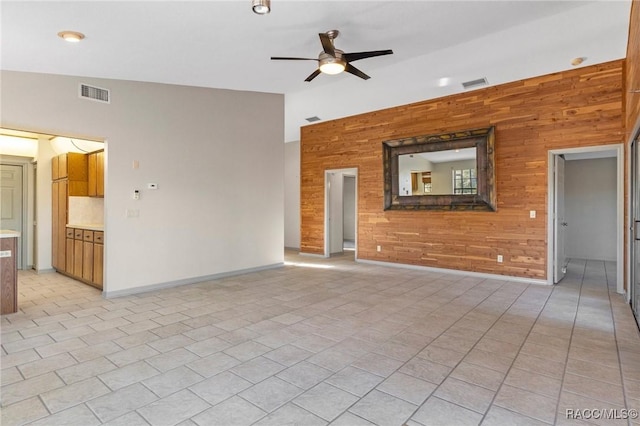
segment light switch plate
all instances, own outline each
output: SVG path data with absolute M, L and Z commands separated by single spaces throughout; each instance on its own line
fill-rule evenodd
M 4 251 L 0 251 L 0 258 L 8 258 L 12 256 L 12 254 L 11 250 L 6 250 Z
M 536 218 L 536 210 L 530 210 L 530 218 Z

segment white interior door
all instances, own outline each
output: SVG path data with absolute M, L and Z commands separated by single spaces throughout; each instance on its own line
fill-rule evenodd
M 6 230 L 13 230 L 23 233 L 23 170 L 22 166 L 2 164 L 0 168 L 0 228 Z M 18 264 L 18 269 L 22 269 L 22 251 L 21 246 L 22 238 L 18 238 L 19 245 L 17 258 Z
M 565 235 L 567 224 L 565 217 L 564 186 L 565 170 L 565 158 L 561 155 L 555 155 L 554 180 L 555 180 L 554 203 L 555 210 L 554 213 L 554 283 L 558 283 L 565 276 L 566 270 L 565 241 Z

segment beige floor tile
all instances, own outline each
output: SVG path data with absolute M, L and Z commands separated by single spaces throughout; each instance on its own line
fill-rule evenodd
M 454 369 L 450 375 L 450 377 L 454 378 L 476 385 L 486 388 L 493 391 L 497 391 L 499 387 L 502 383 L 505 377 L 505 374 L 495 370 L 465 362 L 462 362 Z
M 464 407 L 482 414 L 486 412 L 495 396 L 495 392 L 485 388 L 478 386 L 450 377 L 443 382 L 433 394 L 435 396 L 439 398 Z
M 271 377 L 247 389 L 238 394 L 240 396 L 267 412 L 270 413 L 282 406 L 303 392 L 302 389 L 284 381 L 276 377 Z
M 496 405 L 514 412 L 548 423 L 553 423 L 555 416 L 555 409 L 557 402 L 557 398 L 550 398 L 507 385 L 503 385 L 496 396 L 494 403 Z
M 552 398 L 558 398 L 562 384 L 562 380 L 538 374 L 529 371 L 516 368 L 512 368 L 504 381 L 505 384 Z
M 297 405 L 327 421 L 331 421 L 336 418 L 356 402 L 359 398 L 350 393 L 325 383 L 321 383 L 296 398 L 293 402 Z
M 494 404 L 486 415 L 482 423 L 483 426 L 502 426 L 506 425 L 529 426 L 542 426 L 550 424 L 523 415 L 503 408 Z
M 150 424 L 157 425 L 174 425 L 182 421 L 192 418 L 197 422 L 198 415 L 211 407 L 209 404 L 188 390 L 182 390 L 166 397 L 155 401 L 137 410 L 137 412 L 147 420 Z
M 577 394 L 590 398 L 620 406 L 624 405 L 624 396 L 622 386 L 599 381 L 585 377 L 569 373 L 566 373 L 563 384 L 563 391 L 571 392 Z
M 382 392 L 374 390 L 361 399 L 350 408 L 349 411 L 377 425 L 400 425 L 407 421 L 417 408 L 417 406 Z
M 6 426 L 11 425 L 22 425 L 47 416 L 50 414 L 49 412 L 38 397 L 34 397 L 9 405 L 3 404 L 2 410 L 0 410 L 0 423 Z
M 479 425 L 482 420 L 483 416 L 476 412 L 433 396 L 431 396 L 418 410 L 411 418 L 422 425 L 445 426 L 455 425 L 460 426 L 470 426 Z
M 37 424 L 97 424 L 126 425 L 176 423 L 182 426 L 199 426 L 195 420 L 206 412 L 222 418 L 235 409 L 247 412 L 239 421 L 278 424 L 296 421 L 306 424 L 358 425 L 363 424 L 419 426 L 433 424 L 477 424 L 483 417 L 463 405 L 485 413 L 484 424 L 538 424 L 542 421 L 568 424 L 562 409 L 593 407 L 623 409 L 622 388 L 629 408 L 640 404 L 640 337 L 628 305 L 607 280 L 615 279 L 601 262 L 575 262 L 576 267 L 589 272 L 584 277 L 569 266 L 569 275 L 558 285 L 552 287 L 360 264 L 345 256 L 326 259 L 304 258 L 287 253 L 295 262 L 334 266 L 329 269 L 294 266 L 113 299 L 103 299 L 99 291 L 62 276 L 20 271 L 21 313 L 2 316 L 2 424 L 36 420 Z M 333 399 L 314 401 L 319 389 L 332 390 Z M 325 412 L 325 419 L 293 402 L 297 400 Z M 565 382 L 556 408 L 559 384 Z M 56 413 L 48 416 L 43 401 Z M 492 406 L 489 396 L 498 391 Z

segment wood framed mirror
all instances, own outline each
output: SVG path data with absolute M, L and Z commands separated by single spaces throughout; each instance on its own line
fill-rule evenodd
M 485 128 L 383 141 L 384 195 L 384 210 L 470 210 L 495 211 L 497 207 L 495 184 L 494 159 L 494 127 Z

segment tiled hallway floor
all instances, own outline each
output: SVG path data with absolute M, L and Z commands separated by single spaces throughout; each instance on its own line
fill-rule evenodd
M 97 290 L 54 273 L 20 272 L 19 286 L 21 313 L 2 316 L 2 425 L 30 424 L 45 425 L 306 425 L 447 425 L 640 424 L 638 420 L 594 420 L 600 413 L 623 417 L 640 408 L 640 338 L 629 307 L 614 290 L 613 263 L 574 261 L 561 285 L 551 287 L 354 263 L 348 256 L 320 259 L 287 253 L 287 267 L 138 295 L 105 300 Z M 581 421 L 568 419 L 567 413 L 583 417 Z

